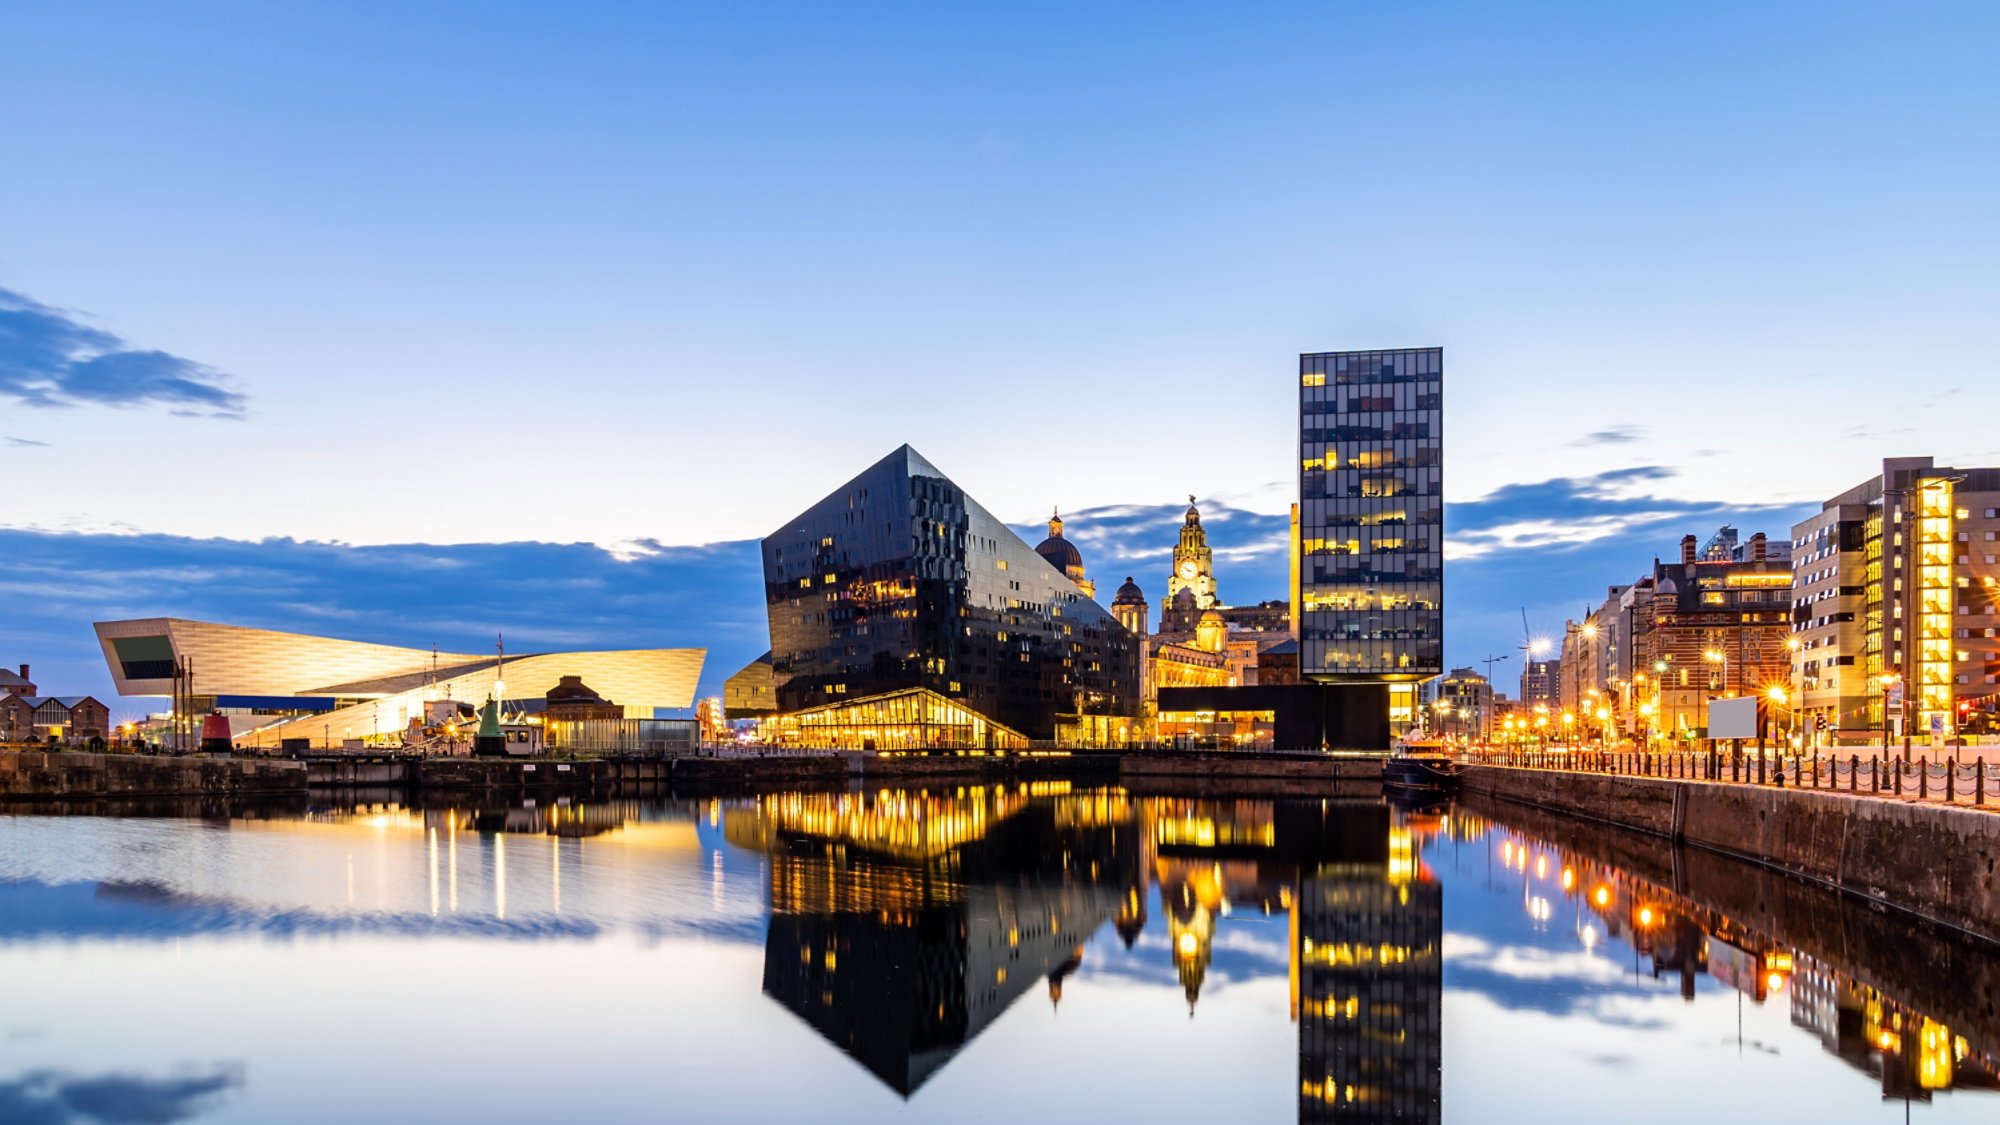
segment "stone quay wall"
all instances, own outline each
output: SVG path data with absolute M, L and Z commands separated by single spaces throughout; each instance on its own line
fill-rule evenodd
M 0 754 L 0 800 L 85 799 L 304 794 L 308 769 L 303 762 L 162 757 L 120 754 L 21 751 Z
M 1828 792 L 1736 784 L 1475 765 L 1465 770 L 1464 792 L 1613 824 L 1764 865 L 1804 879 L 1904 909 L 1922 917 L 2000 941 L 2000 811 Z

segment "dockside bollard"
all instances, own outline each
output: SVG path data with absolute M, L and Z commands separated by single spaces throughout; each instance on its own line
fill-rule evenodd
M 1854 793 L 1858 791 L 1858 754 L 1851 756 L 1850 769 L 1850 793 Z
M 1985 800 L 1985 765 L 1983 759 L 1975 762 L 1976 777 L 1975 782 L 1975 804 L 1984 806 Z

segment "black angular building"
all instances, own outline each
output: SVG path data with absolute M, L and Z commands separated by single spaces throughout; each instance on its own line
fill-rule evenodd
M 865 749 L 1007 748 L 1048 740 L 1099 746 L 1136 739 L 1141 703 L 1139 642 L 1059 570 L 906 444 L 765 538 L 762 549 L 776 711 L 771 737 L 800 745 Z

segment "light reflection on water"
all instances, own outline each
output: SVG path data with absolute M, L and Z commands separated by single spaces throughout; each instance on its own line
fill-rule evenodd
M 1998 1112 L 1991 948 L 1932 932 L 1741 865 L 1514 809 L 1400 810 L 1381 803 L 1146 797 L 1052 786 L 481 809 L 392 807 L 184 818 L 0 817 L 0 1122 L 550 1119 L 872 1120 L 1139 1119 L 1191 1113 L 1229 1120 L 1439 1121 L 1730 1120 L 1990 1119 Z

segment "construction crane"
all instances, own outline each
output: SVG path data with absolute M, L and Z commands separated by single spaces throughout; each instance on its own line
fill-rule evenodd
M 1492 674 L 1494 665 L 1511 658 L 1511 654 L 1490 655 L 1482 660 L 1486 667 L 1486 699 L 1481 708 L 1481 732 L 1482 740 L 1490 740 L 1491 714 L 1494 698 L 1494 694 Z

